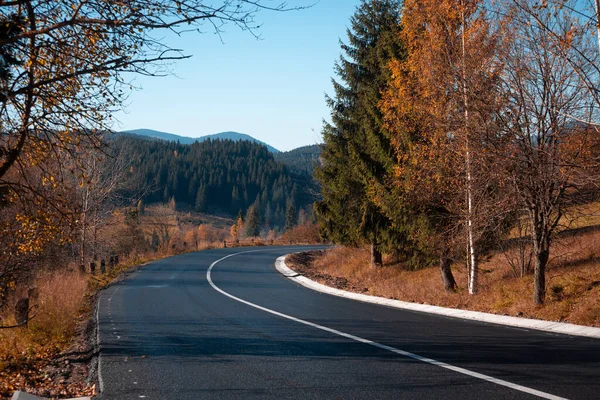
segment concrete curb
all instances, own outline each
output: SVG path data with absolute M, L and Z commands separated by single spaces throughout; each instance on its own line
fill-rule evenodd
M 502 325 L 570 335 L 600 339 L 600 328 L 590 327 L 565 323 L 498 315 L 494 314 L 435 306 L 408 302 L 350 292 L 330 287 L 311 280 L 290 269 L 285 263 L 286 254 L 276 260 L 275 267 L 284 276 L 303 286 L 323 293 L 369 303 L 387 306 L 395 308 L 440 315 L 451 317 Z

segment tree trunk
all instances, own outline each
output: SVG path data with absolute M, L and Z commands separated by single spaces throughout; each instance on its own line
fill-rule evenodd
M 469 273 L 468 282 L 468 290 L 470 295 L 477 294 L 478 278 L 478 267 L 477 250 L 473 232 L 474 228 L 473 223 L 473 188 L 472 165 L 469 133 L 469 108 L 468 93 L 466 75 L 466 54 L 465 23 L 464 7 L 461 1 L 462 14 L 461 15 L 462 20 L 461 31 L 462 56 L 461 63 L 462 75 L 461 79 L 463 96 L 465 140 L 466 187 L 467 207 L 467 219 L 466 223 L 468 243 L 467 246 L 467 268 Z
M 469 282 L 469 294 L 473 295 L 477 293 L 478 287 L 478 278 L 479 274 L 478 271 L 478 259 L 472 231 L 471 221 L 469 218 L 469 255 L 470 259 Z
M 446 292 L 456 291 L 457 286 L 451 270 L 451 261 L 448 255 L 450 251 L 445 247 L 440 254 L 440 268 L 443 285 Z
M 377 268 L 382 267 L 382 254 L 380 250 L 379 251 L 379 246 L 375 244 L 371 244 L 371 264 L 372 268 Z
M 536 240 L 534 244 L 535 258 L 534 281 L 534 303 L 540 305 L 544 303 L 546 291 L 545 282 L 545 271 L 549 257 L 549 241 L 544 238 Z
M 92 247 L 93 255 L 94 259 L 96 259 L 98 255 L 97 245 L 98 241 L 97 234 L 97 219 L 95 216 L 94 221 L 95 221 L 92 230 L 93 238 Z
M 87 237 L 86 238 L 87 226 L 87 216 L 85 212 L 84 211 L 81 215 L 81 230 L 80 237 L 81 242 L 80 249 L 80 263 L 85 264 L 86 247 L 86 243 Z

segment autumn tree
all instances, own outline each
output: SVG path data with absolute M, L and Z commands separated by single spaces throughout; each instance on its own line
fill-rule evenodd
M 398 155 L 395 183 L 398 198 L 420 217 L 414 217 L 415 225 L 410 229 L 417 238 L 424 234 L 437 236 L 441 244 L 435 249 L 440 255 L 440 265 L 446 289 L 451 289 L 454 283 L 449 264 L 449 255 L 457 254 L 456 245 L 464 243 L 469 273 L 469 293 L 474 294 L 477 290 L 478 263 L 482 242 L 496 226 L 491 203 L 497 190 L 496 175 L 490 173 L 495 165 L 486 155 L 486 147 L 496 140 L 496 129 L 492 116 L 497 105 L 495 89 L 501 67 L 495 58 L 496 36 L 489 23 L 481 1 L 406 1 L 402 20 L 403 28 L 402 35 L 408 51 L 407 61 L 395 60 L 391 63 L 393 77 L 381 105 Z M 426 243 L 420 238 L 415 243 Z
M 509 24 L 511 35 L 506 50 L 501 55 L 507 67 L 503 75 L 502 93 L 504 97 L 505 109 L 498 118 L 502 121 L 503 135 L 510 139 L 504 154 L 505 159 L 510 160 L 509 179 L 514 195 L 519 201 L 528 221 L 534 257 L 534 302 L 539 305 L 545 301 L 546 271 L 550 256 L 551 244 L 554 236 L 572 205 L 583 200 L 582 195 L 591 191 L 598 184 L 597 161 L 598 135 L 590 126 L 598 123 L 598 109 L 596 100 L 587 89 L 589 84 L 585 76 L 579 73 L 573 64 L 573 60 L 562 55 L 571 48 L 582 48 L 589 39 L 589 31 L 576 29 L 576 21 L 566 18 L 553 7 L 539 7 L 534 13 L 530 12 L 536 5 L 535 1 L 523 0 L 514 6 Z M 548 34 L 547 27 L 551 27 L 554 32 L 566 40 L 557 42 L 555 36 Z
M 17 184 L 22 184 L 34 189 L 36 194 L 32 196 L 31 191 L 0 191 L 0 308 L 4 305 L 4 301 L 22 284 L 28 284 L 40 266 L 47 266 L 56 260 L 55 256 L 58 249 L 68 244 L 76 230 L 70 205 L 77 201 L 77 196 L 73 187 L 58 186 L 44 181 L 38 171 L 10 171 L 5 178 Z M 57 164 L 50 164 L 45 167 L 53 172 L 57 172 Z
M 77 194 L 77 201 L 73 206 L 73 211 L 77 214 L 76 225 L 80 231 L 78 243 L 79 247 L 80 263 L 85 264 L 87 253 L 90 247 L 94 256 L 98 253 L 98 234 L 100 229 L 107 224 L 113 211 L 119 206 L 137 204 L 138 216 L 143 213 L 142 201 L 137 199 L 136 193 L 131 192 L 132 198 L 126 199 L 118 192 L 123 188 L 125 173 L 129 165 L 122 153 L 111 149 L 100 150 L 96 149 L 82 149 L 78 154 L 78 165 L 73 168 L 80 168 L 81 174 L 77 174 L 73 183 Z
M 545 40 L 553 44 L 547 49 L 556 57 L 563 59 L 578 76 L 581 81 L 581 90 L 585 90 L 593 101 L 596 107 L 600 107 L 600 92 L 597 87 L 600 77 L 600 0 L 547 0 L 542 2 L 525 0 L 511 0 L 509 5 L 513 8 L 513 12 L 521 18 L 525 17 L 540 30 L 540 33 L 545 35 Z M 582 123 L 591 124 L 589 118 L 580 118 L 581 116 L 571 115 L 570 117 Z M 592 122 L 597 130 L 599 125 Z M 547 17 L 552 14 L 552 18 Z
M 51 150 L 59 148 L 68 152 L 76 145 L 98 145 L 101 139 L 101 131 L 110 124 L 109 113 L 120 106 L 130 85 L 126 73 L 153 75 L 165 74 L 169 61 L 188 57 L 157 38 L 162 30 L 169 30 L 178 33 L 195 30 L 206 24 L 219 34 L 228 22 L 253 33 L 257 27 L 254 17 L 259 10 L 286 10 L 285 5 L 266 6 L 262 1 L 238 0 L 224 0 L 214 3 L 198 0 L 163 1 L 159 0 L 133 0 L 125 2 L 102 0 L 67 0 L 61 1 L 29 0 L 17 0 L 0 3 L 0 45 L 3 62 L 0 77 L 2 92 L 0 112 L 0 179 L 17 163 L 28 165 L 38 165 L 46 158 L 56 154 Z
M 52 239 L 31 216 L 43 214 L 49 230 L 54 219 L 67 220 L 73 225 L 78 213 L 60 192 L 74 181 L 85 180 L 84 169 L 78 157 L 82 149 L 102 149 L 106 132 L 111 126 L 111 113 L 120 109 L 131 88 L 131 74 L 163 75 L 169 72 L 171 61 L 189 57 L 161 40 L 161 32 L 171 31 L 178 34 L 209 27 L 219 34 L 228 23 L 256 34 L 257 24 L 253 18 L 259 10 L 286 10 L 284 5 L 270 5 L 260 0 L 224 0 L 213 2 L 198 0 L 141 0 L 121 1 L 99 0 L 15 0 L 0 2 L 0 197 L 19 208 L 25 203 L 17 199 L 30 199 L 27 207 L 17 213 L 32 224 L 22 229 L 36 229 L 47 239 Z M 38 243 L 32 239 L 30 247 Z M 32 210 L 33 206 L 46 208 Z
M 382 91 L 389 77 L 388 62 L 393 58 L 402 56 L 403 48 L 399 38 L 400 2 L 393 0 L 363 0 L 351 19 L 351 28 L 347 30 L 348 42 L 341 45 L 343 54 L 335 67 L 339 80 L 333 80 L 334 96 L 326 98 L 331 111 L 331 123 L 324 123 L 323 134 L 322 165 L 317 168 L 316 176 L 321 185 L 323 200 L 317 203 L 315 208 L 325 235 L 338 243 L 353 245 L 367 243 L 371 246 L 372 266 L 382 265 L 382 250 L 394 250 L 403 239 L 399 230 L 381 210 L 374 200 L 378 189 L 384 187 L 385 180 L 392 170 L 394 155 L 389 136 L 382 124 L 381 114 L 378 107 Z
M 231 226 L 229 231 L 231 239 L 237 242 L 240 238 L 243 232 L 244 222 L 243 217 L 241 211 L 240 211 L 236 219 L 235 223 Z

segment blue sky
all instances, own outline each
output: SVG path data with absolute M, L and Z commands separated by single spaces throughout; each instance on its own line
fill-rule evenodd
M 145 128 L 194 137 L 226 131 L 236 131 L 248 134 L 283 151 L 321 141 L 322 118 L 330 118 L 323 94 L 332 92 L 331 80 L 334 63 L 340 54 L 339 39 L 345 40 L 347 25 L 360 0 L 321 0 L 310 9 L 283 13 L 261 12 L 255 18 L 264 24 L 259 31 L 263 40 L 256 40 L 250 33 L 241 31 L 232 25 L 226 27 L 221 39 L 206 27 L 205 34 L 189 33 L 180 38 L 176 36 L 164 37 L 167 43 L 192 55 L 191 59 L 177 61 L 172 68 L 175 76 L 159 77 L 136 77 L 134 83 L 139 88 L 127 99 L 125 112 L 115 113 L 115 130 Z M 312 4 L 311 0 L 289 0 L 288 6 Z

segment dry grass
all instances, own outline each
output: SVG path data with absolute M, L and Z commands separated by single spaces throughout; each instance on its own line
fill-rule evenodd
M 13 390 L 22 389 L 43 388 L 49 384 L 49 379 L 45 371 L 50 364 L 50 360 L 54 359 L 69 346 L 74 335 L 78 320 L 85 316 L 82 309 L 87 289 L 87 278 L 77 273 L 68 271 L 45 273 L 38 276 L 35 283 L 40 291 L 34 318 L 29 322 L 28 327 L 0 330 L 0 398 L 4 395 L 8 396 Z M 66 384 L 52 385 L 65 394 L 78 393 L 89 393 L 94 388 L 86 388 L 84 384 L 79 384 L 70 387 Z M 14 317 L 10 311 L 3 315 L 3 325 L 9 325 L 14 323 Z
M 504 254 L 496 254 L 481 264 L 480 290 L 478 295 L 472 297 L 466 292 L 467 281 L 466 268 L 462 265 L 454 265 L 452 269 L 460 289 L 455 293 L 446 293 L 442 287 L 440 273 L 437 268 L 414 271 L 404 270 L 401 265 L 393 264 L 390 259 L 384 260 L 384 268 L 372 269 L 369 265 L 369 252 L 365 249 L 353 249 L 338 247 L 328 251 L 315 259 L 310 268 L 313 278 L 328 285 L 340 279 L 348 282 L 344 286 L 359 292 L 406 301 L 510 315 L 566 322 L 600 327 L 600 232 L 592 232 L 577 236 L 562 238 L 553 247 L 553 257 L 547 271 L 547 300 L 544 306 L 535 306 L 532 299 L 533 289 L 533 279 L 530 274 L 522 278 L 516 277 Z M 298 263 L 298 257 L 292 257 L 290 261 L 295 267 L 302 268 Z
M 39 291 L 38 306 L 35 315 L 26 328 L 0 329 L 0 397 L 9 396 L 15 390 L 23 389 L 43 395 L 64 395 L 76 396 L 92 394 L 95 388 L 88 385 L 80 379 L 70 383 L 60 378 L 56 381 L 48 376 L 47 370 L 60 373 L 60 356 L 72 345 L 78 323 L 85 322 L 90 317 L 95 293 L 109 285 L 124 274 L 146 263 L 180 253 L 176 248 L 160 252 L 139 254 L 134 253 L 123 259 L 121 263 L 113 268 L 107 268 L 106 273 L 101 275 L 82 275 L 74 271 L 66 271 L 40 274 L 35 281 Z M 2 321 L 3 325 L 14 325 L 13 307 L 8 307 Z M 198 246 L 199 251 L 221 245 L 222 243 L 201 241 Z M 86 340 L 85 334 L 77 340 Z M 187 251 L 196 251 L 195 247 Z
M 18 359 L 24 356 L 32 355 L 49 346 L 60 348 L 72 337 L 86 291 L 87 286 L 86 277 L 74 272 L 65 271 L 52 274 L 46 273 L 37 277 L 36 284 L 39 290 L 38 310 L 31 312 L 37 314 L 29 323 L 28 328 L 6 329 L 0 331 L 0 358 L 5 359 Z M 3 318 L 3 324 L 8 325 L 14 323 L 14 316 L 10 313 Z

